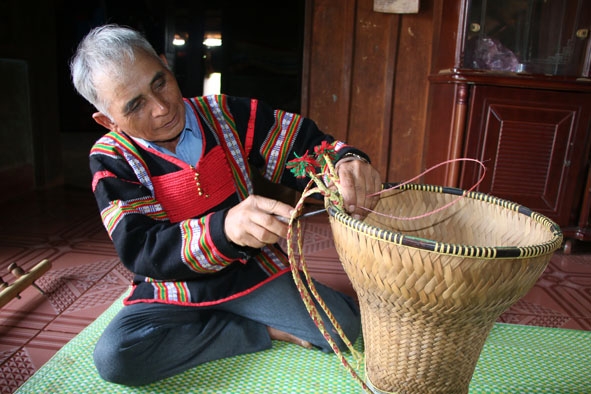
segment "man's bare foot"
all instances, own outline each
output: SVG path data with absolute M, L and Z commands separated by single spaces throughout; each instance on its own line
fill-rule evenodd
M 307 341 L 298 338 L 293 335 L 279 330 L 271 327 L 266 327 L 270 335 L 271 339 L 283 341 L 296 344 L 301 346 L 307 349 L 312 349 L 313 347 L 311 343 Z

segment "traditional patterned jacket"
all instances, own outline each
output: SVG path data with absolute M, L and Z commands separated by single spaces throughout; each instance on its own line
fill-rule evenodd
M 212 305 L 246 294 L 289 270 L 288 258 L 276 244 L 257 249 L 239 246 L 229 242 L 224 233 L 224 222 L 227 211 L 254 192 L 248 162 L 271 181 L 302 191 L 309 179 L 296 179 L 286 167 L 288 161 L 309 151 L 324 140 L 332 142 L 333 138 L 321 132 L 314 122 L 299 115 L 273 109 L 255 100 L 218 95 L 188 99 L 201 127 L 203 148 L 199 162 L 192 166 L 176 158 L 139 144 L 124 133 L 109 132 L 96 142 L 90 153 L 90 165 L 93 176 L 92 186 L 104 224 L 123 264 L 135 274 L 131 293 L 125 302 L 162 302 L 186 305 Z M 337 160 L 352 149 L 339 141 L 337 145 Z

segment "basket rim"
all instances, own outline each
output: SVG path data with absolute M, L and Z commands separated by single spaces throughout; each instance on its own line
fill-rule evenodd
M 391 243 L 425 250 L 441 254 L 487 259 L 536 257 L 552 253 L 562 245 L 563 236 L 560 227 L 553 221 L 547 217 L 519 204 L 480 192 L 474 191 L 469 192 L 459 188 L 422 184 L 407 183 L 401 185 L 397 190 L 403 191 L 410 190 L 416 190 L 455 195 L 500 206 L 526 216 L 548 228 L 552 235 L 550 240 L 541 244 L 524 246 L 474 246 L 441 242 L 431 240 L 382 229 L 354 218 L 329 203 L 327 205 L 328 214 L 343 225 L 375 239 Z M 384 183 L 384 189 L 400 185 L 397 183 Z

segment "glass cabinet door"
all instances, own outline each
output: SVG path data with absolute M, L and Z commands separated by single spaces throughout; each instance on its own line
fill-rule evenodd
M 469 0 L 467 6 L 464 47 L 462 60 L 463 68 L 494 71 L 581 77 L 588 77 L 591 58 L 590 32 L 591 14 L 591 1 L 587 0 Z

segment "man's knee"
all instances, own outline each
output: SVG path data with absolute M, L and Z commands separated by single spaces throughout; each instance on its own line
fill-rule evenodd
M 93 352 L 94 363 L 101 378 L 109 382 L 130 386 L 139 386 L 151 383 L 153 379 L 148 371 L 143 367 L 141 358 L 133 356 L 133 353 L 118 344 L 109 341 L 99 340 Z

